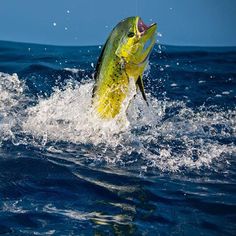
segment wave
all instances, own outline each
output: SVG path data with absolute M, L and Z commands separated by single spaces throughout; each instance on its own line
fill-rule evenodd
M 44 149 L 49 152 L 68 151 L 66 146 L 58 145 L 62 142 L 76 144 L 79 155 L 87 161 L 129 166 L 143 172 L 156 168 L 161 171 L 169 171 L 173 172 L 186 170 L 190 171 L 205 168 L 219 171 L 230 163 L 230 156 L 236 153 L 234 142 L 236 109 L 224 110 L 218 107 L 211 107 L 202 106 L 195 109 L 189 107 L 182 101 L 166 99 L 158 100 L 150 94 L 147 95 L 151 107 L 147 107 L 139 94 L 134 99 L 128 109 L 127 114 L 123 113 L 115 119 L 110 121 L 101 120 L 95 115 L 91 105 L 91 93 L 94 81 L 90 80 L 79 82 L 75 80 L 68 80 L 63 88 L 54 87 L 51 95 L 47 97 L 31 97 L 26 94 L 27 87 L 24 82 L 20 81 L 16 73 L 12 75 L 0 73 L 0 144 L 10 140 L 14 145 L 29 145 Z

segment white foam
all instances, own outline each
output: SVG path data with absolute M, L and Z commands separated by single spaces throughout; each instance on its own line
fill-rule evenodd
M 18 123 L 19 119 L 17 112 L 20 108 L 24 102 L 25 98 L 24 93 L 23 95 L 24 88 L 24 84 L 21 82 L 16 74 L 11 75 L 0 72 L 0 145 L 3 140 L 4 140 L 14 136 L 14 135 L 11 129 Z
M 64 68 L 65 71 L 69 71 L 73 73 L 74 74 L 76 74 L 80 71 L 85 71 L 83 69 L 73 68 Z
M 230 91 L 223 91 L 222 94 L 225 95 L 229 95 L 230 93 Z
M 201 84 L 206 82 L 207 81 L 201 80 L 199 80 L 198 83 Z
M 92 151 L 84 151 L 87 159 L 91 161 L 101 161 L 117 165 L 130 165 L 139 163 L 140 171 L 148 171 L 149 167 L 165 171 L 180 171 L 184 169 L 216 168 L 214 163 L 229 165 L 228 156 L 236 153 L 235 145 L 219 143 L 216 138 L 225 138 L 234 136 L 236 132 L 235 123 L 236 110 L 221 111 L 221 109 L 200 107 L 195 111 L 187 107 L 185 103 L 180 101 L 157 100 L 148 93 L 149 108 L 139 94 L 130 102 L 136 91 L 134 83 L 130 85 L 130 95 L 124 103 L 121 113 L 114 119 L 109 121 L 102 120 L 97 117 L 92 107 L 91 95 L 93 86 L 93 81 L 78 84 L 70 83 L 62 90 L 56 89 L 49 98 L 39 98 L 37 104 L 26 109 L 18 110 L 10 109 L 23 103 L 26 99 L 24 95 L 24 85 L 20 83 L 16 74 L 12 75 L 1 74 L 0 87 L 1 110 L 0 131 L 1 135 L 0 142 L 7 138 L 12 140 L 14 144 L 38 145 L 42 147 L 47 146 L 48 142 L 55 141 L 71 142 L 79 145 L 89 144 L 96 148 Z M 59 146 L 50 144 L 50 150 L 55 150 L 59 153 L 63 153 Z M 170 115 L 168 110 L 177 110 L 174 114 Z M 17 133 L 21 133 L 21 138 L 16 139 Z M 128 106 L 128 113 L 124 112 Z M 16 126 L 21 127 L 13 131 Z

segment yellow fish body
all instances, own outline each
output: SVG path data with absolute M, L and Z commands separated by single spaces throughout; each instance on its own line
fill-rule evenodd
M 130 80 L 132 78 L 141 91 L 144 99 L 146 100 L 142 78 L 148 59 L 156 40 L 156 31 L 157 27 L 155 23 L 148 27 L 144 24 L 140 17 L 129 17 L 120 22 L 113 30 L 107 40 L 104 46 L 96 67 L 96 71 L 94 76 L 96 81 L 93 91 L 93 103 L 96 111 L 99 117 L 105 119 L 109 119 L 114 118 L 118 113 L 119 115 L 123 103 L 125 99 L 129 94 L 129 86 Z

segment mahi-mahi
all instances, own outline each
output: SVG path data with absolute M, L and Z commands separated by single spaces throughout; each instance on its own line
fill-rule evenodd
M 129 84 L 131 79 L 140 90 L 145 101 L 146 99 L 142 77 L 151 52 L 156 41 L 156 32 L 157 26 L 155 22 L 149 26 L 145 25 L 145 24 L 140 17 L 136 16 L 137 17 L 130 17 L 123 20 L 112 30 L 103 48 L 97 64 L 94 76 L 96 80 L 93 91 L 93 104 L 99 117 L 103 119 L 113 119 L 118 113 L 119 115 L 123 103 L 125 99 L 129 94 Z

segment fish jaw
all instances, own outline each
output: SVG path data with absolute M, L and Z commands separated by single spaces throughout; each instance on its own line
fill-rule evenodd
M 156 41 L 156 37 L 157 25 L 158 24 L 154 23 L 149 26 L 145 25 L 145 24 L 140 17 L 137 17 L 136 20 L 136 28 L 139 40 L 138 41 L 139 48 L 138 49 L 133 58 L 133 63 L 136 64 L 141 64 L 148 60 L 153 48 Z
M 155 34 L 157 30 L 157 24 L 155 23 L 153 23 L 149 26 L 146 25 L 140 17 L 136 17 L 136 30 L 141 38 L 143 36 L 145 37 L 152 38 Z
M 123 58 L 126 62 L 127 63 L 134 64 L 138 65 L 144 63 L 144 61 L 148 60 L 149 56 L 156 41 L 156 35 L 157 25 L 158 24 L 154 23 L 149 26 L 145 25 L 145 24 L 139 16 L 130 18 L 129 19 L 131 26 L 124 32 L 123 30 L 123 34 L 119 42 L 119 44 L 117 48 L 115 53 L 119 58 Z M 129 37 L 130 33 L 132 33 L 133 37 Z

